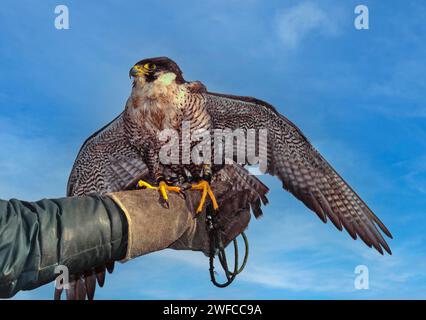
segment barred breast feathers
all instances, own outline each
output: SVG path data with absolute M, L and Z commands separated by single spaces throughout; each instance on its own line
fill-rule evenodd
M 126 104 L 125 112 L 128 119 L 141 127 L 151 133 L 157 133 L 165 128 L 177 129 L 180 123 L 180 119 L 181 109 L 184 105 L 183 101 L 188 93 L 185 84 L 176 84 L 176 75 L 172 73 L 162 73 L 154 82 L 147 82 L 143 77 L 139 77 L 134 80 L 134 85 L 130 96 Z

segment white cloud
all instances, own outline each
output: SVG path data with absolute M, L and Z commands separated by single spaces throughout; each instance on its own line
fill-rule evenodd
M 329 36 L 337 34 L 337 28 L 335 16 L 331 14 L 327 11 L 322 9 L 316 4 L 312 2 L 303 2 L 293 7 L 285 9 L 277 15 L 278 34 L 282 42 L 286 47 L 293 48 L 297 47 L 303 38 L 305 38 L 309 33 L 316 32 L 320 34 Z
M 318 270 L 314 268 L 306 267 L 305 263 L 289 263 L 281 262 L 273 266 L 269 260 L 266 264 L 259 263 L 240 275 L 240 280 L 269 288 L 295 291 L 328 292 L 348 292 L 353 291 L 352 280 L 350 270 L 346 270 L 346 275 L 344 270 L 338 269 L 337 270 L 333 267 L 328 270 Z

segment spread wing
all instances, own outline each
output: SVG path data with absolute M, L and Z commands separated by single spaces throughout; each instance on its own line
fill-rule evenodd
M 268 129 L 267 146 L 267 172 L 278 177 L 282 181 L 283 187 L 304 203 L 309 208 L 325 223 L 328 217 L 340 231 L 344 227 L 353 239 L 360 237 L 369 247 L 373 247 L 383 255 L 382 247 L 391 255 L 390 249 L 378 228 L 389 237 L 393 237 L 386 227 L 354 191 L 310 143 L 300 130 L 286 118 L 278 113 L 275 108 L 267 103 L 254 98 L 233 96 L 206 92 L 204 96 L 207 109 L 212 118 L 214 129 Z M 257 149 L 263 146 L 256 146 Z
M 67 188 L 67 196 L 76 196 L 92 194 L 97 194 L 102 195 L 111 192 L 121 191 L 136 185 L 137 181 L 148 173 L 148 169 L 139 152 L 130 145 L 122 124 L 122 114 L 88 138 L 79 151 L 69 178 Z

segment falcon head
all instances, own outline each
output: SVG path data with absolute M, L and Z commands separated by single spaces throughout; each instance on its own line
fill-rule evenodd
M 129 76 L 134 78 L 135 80 L 139 79 L 143 79 L 147 83 L 153 82 L 161 77 L 168 76 L 174 76 L 177 84 L 181 84 L 186 82 L 182 76 L 182 72 L 178 65 L 172 60 L 167 57 L 158 57 L 154 58 L 150 58 L 142 60 L 138 62 L 131 68 L 129 72 Z

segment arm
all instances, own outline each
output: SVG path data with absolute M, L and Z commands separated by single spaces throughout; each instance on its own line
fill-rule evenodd
M 28 202 L 16 200 L 4 201 L 0 199 L 0 298 L 9 298 L 21 290 L 30 290 L 54 280 L 56 276 L 54 270 L 57 265 L 65 265 L 69 270 L 69 274 L 81 272 L 113 260 L 126 261 L 142 255 L 168 248 L 179 250 L 188 250 L 201 251 L 209 255 L 209 240 L 205 222 L 205 213 L 194 216 L 188 206 L 188 202 L 199 203 L 199 195 L 187 194 L 186 200 L 175 194 L 171 194 L 169 199 L 172 210 L 167 209 L 159 204 L 157 191 L 150 189 L 112 193 L 106 196 L 91 196 L 73 197 L 51 200 L 47 199 L 36 202 Z M 250 209 L 232 202 L 234 210 L 220 213 L 218 222 L 226 245 L 246 228 L 250 219 Z M 230 197 L 239 195 L 225 190 L 218 194 L 226 194 L 225 202 Z
M 76 197 L 51 200 L 47 199 L 35 202 L 28 202 L 16 200 L 4 201 L 0 199 L 0 298 L 12 297 L 18 291 L 32 289 L 55 280 L 54 268 L 59 265 L 66 265 L 71 273 L 80 271 L 103 263 L 110 260 L 118 260 L 125 256 L 127 245 L 127 221 L 120 208 L 108 197 Z

